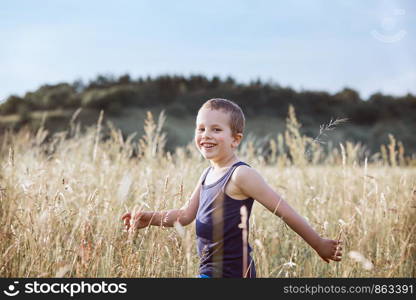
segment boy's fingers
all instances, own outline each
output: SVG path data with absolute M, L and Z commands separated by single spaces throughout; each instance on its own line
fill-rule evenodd
M 332 242 L 334 249 L 342 249 L 343 242 L 341 241 L 337 241 L 333 240 Z
M 334 256 L 333 257 L 339 260 L 341 260 L 342 255 L 342 251 L 338 250 L 337 250 L 334 252 Z
M 131 214 L 132 213 L 128 212 L 124 214 L 121 218 L 124 224 L 125 230 L 129 231 L 130 227 Z
M 131 213 L 129 212 L 125 213 L 121 218 L 123 220 L 127 218 L 131 218 Z

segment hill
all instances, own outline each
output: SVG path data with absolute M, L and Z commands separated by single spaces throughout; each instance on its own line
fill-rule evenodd
M 296 91 L 289 87 L 282 87 L 275 83 L 256 81 L 246 84 L 240 84 L 230 77 L 223 79 L 216 77 L 208 78 L 202 75 L 193 75 L 188 77 L 163 75 L 163 76 L 132 79 L 128 74 L 118 78 L 101 75 L 87 83 L 81 81 L 42 86 L 35 91 L 26 93 L 23 97 L 13 95 L 0 105 L 0 130 L 12 129 L 16 130 L 24 126 L 36 130 L 44 120 L 44 126 L 52 133 L 67 128 L 76 109 L 81 108 L 78 119 L 84 127 L 96 123 L 100 111 L 103 110 L 105 118 L 121 130 L 126 136 L 136 131 L 141 136 L 146 111 L 151 111 L 156 115 L 165 109 L 167 117 L 165 129 L 168 134 L 168 150 L 192 141 L 194 117 L 201 104 L 209 98 L 226 98 L 237 102 L 243 109 L 247 118 L 247 128 L 246 135 L 255 136 L 259 144 L 266 137 L 274 137 L 285 130 L 285 122 L 290 104 L 294 107 L 299 121 L 303 124 L 302 133 L 314 137 L 319 133 L 320 126 L 338 118 L 347 118 L 348 122 L 339 127 L 326 137 L 328 142 L 336 143 L 350 141 L 367 145 L 369 153 L 379 152 L 381 144 L 387 144 L 389 140 L 388 135 L 392 134 L 402 142 L 408 154 L 416 153 L 416 136 L 413 131 L 416 126 L 416 97 L 410 94 L 402 97 L 395 97 L 378 93 L 372 95 L 366 100 L 362 100 L 358 92 L 347 87 L 335 94 L 330 94 L 324 91 Z

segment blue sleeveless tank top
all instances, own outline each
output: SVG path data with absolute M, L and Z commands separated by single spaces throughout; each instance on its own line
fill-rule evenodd
M 200 266 L 199 270 L 201 275 L 206 275 L 210 277 L 245 277 L 254 278 L 256 274 L 254 262 L 249 254 L 252 250 L 248 242 L 249 219 L 254 200 L 250 198 L 243 200 L 234 200 L 225 193 L 225 187 L 234 171 L 239 165 L 248 165 L 242 162 L 237 162 L 218 180 L 212 184 L 206 185 L 205 180 L 212 167 L 208 168 L 202 178 L 199 206 L 196 217 L 196 225 L 197 247 L 200 260 Z M 246 235 L 241 226 L 242 220 L 240 210 L 242 206 L 246 207 L 247 214 L 246 225 Z

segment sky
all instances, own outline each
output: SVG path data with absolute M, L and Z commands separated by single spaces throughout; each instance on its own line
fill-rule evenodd
M 357 90 L 364 99 L 377 92 L 399 96 L 409 93 L 416 94 L 416 1 L 353 0 L 343 1 L 339 0 L 249 1 L 160 1 L 48 0 L 43 1 L 21 0 L 3 0 L 0 9 L 0 102 L 12 94 L 22 96 L 27 92 L 36 90 L 40 85 L 74 81 L 80 79 L 87 82 L 100 74 L 122 75 L 128 73 L 133 78 L 168 74 L 188 76 L 194 74 L 225 77 L 230 75 L 242 84 L 259 79 L 299 90 L 316 90 L 334 93 L 348 87 Z

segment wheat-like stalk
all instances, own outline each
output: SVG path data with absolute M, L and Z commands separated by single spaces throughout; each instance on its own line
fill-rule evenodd
M 5 134 L 0 146 L 0 210 L 0 277 L 194 277 L 198 272 L 194 225 L 185 227 L 167 228 L 149 227 L 132 233 L 124 232 L 120 216 L 128 211 L 168 209 L 182 207 L 188 201 L 201 173 L 208 166 L 193 146 L 181 147 L 169 154 L 163 149 L 166 137 L 163 131 L 164 116 L 155 121 L 149 114 L 144 135 L 137 144 L 131 137 L 125 139 L 113 125 L 104 141 L 99 133 L 105 128 L 101 116 L 96 126 L 74 134 L 63 133 L 52 135 L 45 131 L 31 132 L 26 129 Z M 309 247 L 277 217 L 260 205 L 253 205 L 247 239 L 253 249 L 253 256 L 259 277 L 414 277 L 415 272 L 416 170 L 405 166 L 412 159 L 405 156 L 403 145 L 392 137 L 382 153 L 358 165 L 361 145 L 348 142 L 324 154 L 317 148 L 310 148 L 312 158 L 318 153 L 325 157 L 313 164 L 308 163 L 303 152 L 311 143 L 319 145 L 326 133 L 346 121 L 340 118 L 321 127 L 318 135 L 314 140 L 300 134 L 293 110 L 288 134 L 280 134 L 274 146 L 273 160 L 267 159 L 253 142 L 240 152 L 241 158 L 256 168 L 274 190 L 280 193 L 323 236 L 344 241 L 344 253 L 352 253 L 352 258 L 345 255 L 344 260 L 335 267 L 323 263 Z M 373 268 L 365 268 L 363 262 L 371 261 Z
M 321 124 L 320 127 L 318 135 L 312 140 L 320 144 L 326 144 L 326 142 L 320 139 L 323 138 L 321 137 L 327 136 L 326 132 L 334 130 L 338 125 L 345 123 L 348 121 L 348 118 L 344 118 L 338 119 L 338 118 L 334 120 L 331 118 L 328 124 Z

